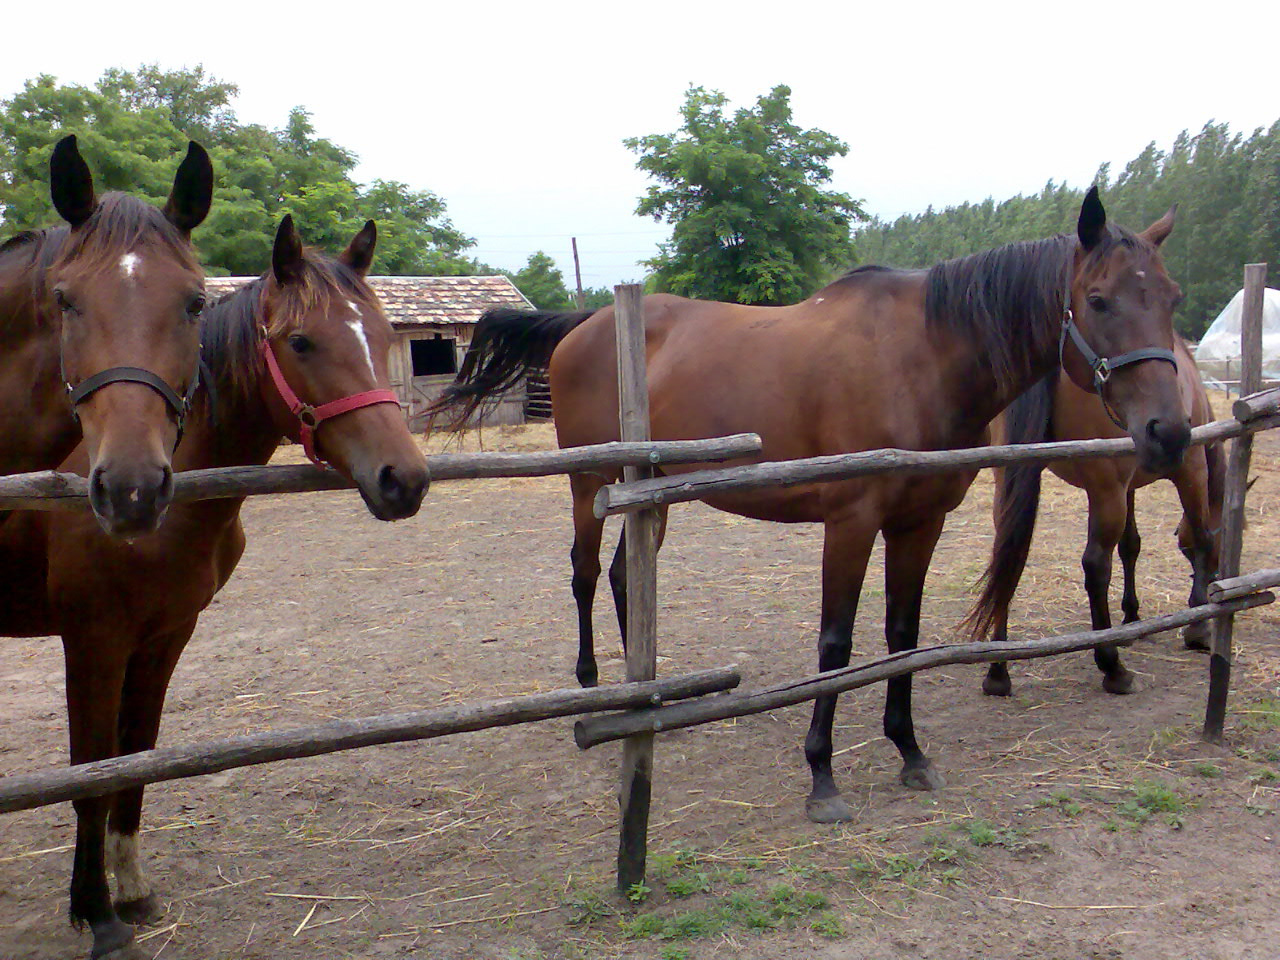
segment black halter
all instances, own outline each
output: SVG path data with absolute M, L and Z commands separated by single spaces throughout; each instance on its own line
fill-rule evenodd
M 1104 394 L 1104 388 L 1114 370 L 1121 367 L 1149 360 L 1160 360 L 1170 362 L 1177 370 L 1177 361 L 1172 351 L 1163 348 L 1145 347 L 1130 351 L 1111 358 L 1099 356 L 1089 345 L 1077 327 L 1071 307 L 1070 271 L 1064 301 L 1064 309 L 1059 344 L 1059 357 L 1060 365 L 1064 363 L 1065 344 L 1069 337 L 1093 373 L 1094 388 L 1110 418 L 1116 426 L 1124 430 L 1129 429 L 1114 413 Z
M 203 360 L 198 360 L 185 394 L 180 396 L 167 382 L 157 375 L 143 368 L 128 366 L 118 366 L 101 371 L 73 385 L 66 378 L 64 369 L 63 378 L 74 418 L 79 421 L 77 406 L 106 385 L 119 382 L 131 382 L 140 383 L 152 388 L 164 399 L 175 419 L 177 430 L 177 442 L 181 441 L 187 416 L 190 411 L 196 391 L 200 385 Z

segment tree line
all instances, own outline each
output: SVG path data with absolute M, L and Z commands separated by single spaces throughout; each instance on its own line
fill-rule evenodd
M 1247 262 L 1280 262 L 1280 123 L 1247 135 L 1232 133 L 1226 124 L 1209 123 L 1198 133 L 1180 132 L 1167 152 L 1152 142 L 1115 177 L 1106 163 L 1095 176 L 1111 219 L 1139 230 L 1177 203 L 1176 228 L 1162 248 L 1167 269 L 1183 289 L 1184 299 L 1174 319 L 1180 333 L 1197 340 L 1241 285 L 1241 265 Z M 853 240 L 856 261 L 916 268 L 1013 241 L 1037 238 L 1073 229 L 1084 191 L 1051 181 L 1038 194 L 997 201 L 991 199 L 900 217 L 892 222 L 875 219 L 858 230 Z

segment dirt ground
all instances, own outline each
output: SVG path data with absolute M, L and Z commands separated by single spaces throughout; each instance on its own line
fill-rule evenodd
M 1014 665 L 1015 697 L 997 701 L 980 694 L 981 667 L 948 667 L 916 678 L 915 718 L 923 744 L 949 780 L 940 793 L 916 795 L 897 784 L 898 755 L 880 733 L 881 689 L 844 696 L 837 720 L 837 774 L 858 817 L 848 826 L 815 826 L 804 819 L 806 706 L 658 737 L 649 883 L 626 900 L 613 894 L 618 745 L 580 753 L 564 720 L 245 769 L 150 787 L 144 822 L 146 856 L 167 917 L 141 933 L 137 956 L 196 960 L 326 958 L 716 958 L 1152 960 L 1273 960 L 1280 955 L 1280 611 L 1270 606 L 1238 618 L 1238 665 L 1225 748 L 1199 743 L 1207 660 L 1167 635 L 1124 652 L 1141 688 L 1128 698 L 1106 695 L 1087 655 Z M 164 744 L 571 686 L 576 639 L 567 554 L 570 538 L 567 483 L 552 479 L 437 483 L 417 519 L 389 526 L 367 517 L 354 493 L 257 499 L 245 508 L 249 547 L 236 577 L 203 617 L 169 695 Z M 675 507 L 660 567 L 660 674 L 738 663 L 750 687 L 814 672 L 820 529 L 750 522 L 694 504 Z M 73 812 L 67 804 L 0 817 L 0 960 L 82 957 L 90 943 L 65 922 Z M 60 645 L 51 639 L 6 641 L 0 664 L 0 776 L 63 764 L 66 742 Z M 1088 624 L 1078 560 L 1084 540 L 1084 496 L 1052 479 L 1014 625 L 1019 634 L 1061 632 Z M 929 579 L 921 644 L 953 641 L 990 543 L 990 480 L 984 476 L 949 522 Z M 1188 570 L 1172 539 L 1178 508 L 1169 483 L 1139 494 L 1144 613 L 1170 612 L 1185 601 Z M 1273 566 L 1280 524 L 1280 434 L 1259 439 L 1244 569 Z M 855 658 L 881 654 L 882 593 L 874 559 L 855 636 Z M 617 682 L 623 670 L 606 589 L 596 605 L 603 682 Z M 529 449 L 551 443 L 547 426 L 486 432 L 491 449 Z

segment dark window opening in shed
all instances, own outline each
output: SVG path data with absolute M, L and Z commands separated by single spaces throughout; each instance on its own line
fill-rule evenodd
M 413 376 L 451 375 L 457 373 L 457 358 L 454 338 L 445 338 L 438 335 L 431 339 L 415 339 L 410 341 L 410 347 Z

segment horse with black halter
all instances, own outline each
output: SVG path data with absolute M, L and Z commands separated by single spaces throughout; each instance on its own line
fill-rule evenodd
M 914 271 L 863 266 L 792 307 L 753 307 L 656 295 L 644 299 L 651 433 L 655 439 L 687 439 L 756 431 L 764 441 L 758 460 L 776 461 L 888 447 L 933 450 L 985 445 L 989 422 L 1008 404 L 1059 365 L 1087 392 L 1101 389 L 1134 438 L 1142 468 L 1163 473 L 1180 463 L 1190 437 L 1172 360 L 1172 309 L 1178 290 L 1163 268 L 1158 248 L 1172 228 L 1172 211 L 1139 235 L 1109 224 L 1095 188 L 1084 198 L 1075 234 L 1004 247 Z M 886 638 L 891 652 L 916 647 L 925 575 L 947 513 L 962 501 L 975 471 L 927 476 L 892 475 L 737 492 L 707 498 L 712 507 L 774 522 L 816 522 L 824 525 L 819 669 L 847 666 L 855 613 L 870 553 L 878 532 L 885 538 Z M 590 314 L 493 313 L 479 325 L 456 382 L 434 406 L 434 414 L 464 420 L 548 359 L 553 412 L 561 447 L 618 439 L 618 408 L 613 309 Z M 571 475 L 575 537 L 571 557 L 580 636 L 577 676 L 584 686 L 596 683 L 591 612 L 598 574 L 602 523 L 593 513 L 594 495 L 617 475 L 604 471 Z M 852 818 L 833 777 L 831 735 L 836 696 L 817 699 L 805 749 L 814 782 L 805 808 L 812 819 L 825 822 Z M 938 787 L 943 780 L 917 744 L 911 713 L 911 676 L 889 680 L 883 726 L 904 759 L 901 781 L 918 790 Z M 610 573 L 617 600 L 626 590 L 618 557 Z
M 1109 598 L 1113 555 L 1119 547 L 1124 586 L 1121 604 L 1125 624 L 1139 619 L 1135 577 L 1141 542 L 1134 513 L 1134 491 L 1163 477 L 1143 469 L 1133 457 L 1073 461 L 1048 464 L 1048 468 L 1066 482 L 1086 492 L 1088 500 L 1088 540 L 1081 559 L 1093 630 L 1112 626 Z M 997 532 L 991 561 L 984 576 L 984 589 L 969 618 L 976 640 L 991 632 L 993 640 L 1007 641 L 1009 607 L 1026 564 L 1038 510 L 1042 465 L 1017 465 L 997 472 L 995 514 Z M 998 442 L 1021 443 L 1118 437 L 1124 434 L 1099 397 L 1080 390 L 1068 377 L 1054 373 L 1017 399 L 1003 415 L 994 433 Z M 1207 586 L 1216 574 L 1225 464 L 1220 443 L 1190 448 L 1180 465 L 1164 476 L 1175 485 L 1185 514 L 1177 530 L 1179 546 L 1193 567 L 1190 606 L 1207 603 Z M 1175 338 L 1174 349 L 1182 407 L 1193 427 L 1213 421 L 1211 405 L 1191 353 L 1181 338 Z M 1095 649 L 1095 662 L 1104 675 L 1103 686 L 1109 693 L 1124 694 L 1134 690 L 1133 674 L 1124 666 L 1115 646 Z M 1006 662 L 991 663 L 982 688 L 989 695 L 1008 696 L 1012 690 Z M 1207 649 L 1208 623 L 1185 627 L 1182 638 L 1190 649 Z
M 377 236 L 371 220 L 337 260 L 303 248 L 287 216 L 276 238 L 271 272 L 206 309 L 201 325 L 204 361 L 212 376 L 212 389 L 200 392 L 173 462 L 181 470 L 266 463 L 284 436 L 304 442 L 306 453 L 354 480 L 371 513 L 387 521 L 415 514 L 428 484 L 425 458 L 409 432 L 395 394 L 388 389 L 387 358 L 393 332 L 365 278 Z M 12 601 L 0 606 L 0 636 L 61 635 L 64 647 L 72 764 L 150 749 L 155 745 L 169 679 L 200 615 L 235 569 L 246 543 L 239 517 L 243 497 L 175 504 L 158 530 L 123 541 L 109 536 L 86 514 L 17 512 L 0 525 L 0 575 Z M 138 787 L 110 796 L 76 801 L 77 838 L 70 894 L 72 920 L 92 927 L 94 958 L 119 950 L 133 939 L 132 923 L 155 917 L 159 908 L 139 863 L 138 836 L 143 790 Z M 83 474 L 89 470 L 88 444 L 81 444 L 60 468 Z M 107 878 L 108 862 L 116 877 L 119 898 L 113 907 Z
M 211 202 L 214 175 L 206 152 L 191 142 L 163 210 L 122 192 L 98 196 L 74 135 L 57 143 L 50 160 L 52 201 L 67 226 L 18 234 L 0 246 L 0 474 L 55 468 L 83 438 L 88 456 L 91 506 L 105 529 L 121 537 L 153 531 L 168 505 L 172 486 L 171 458 L 199 381 L 199 315 L 204 306 L 203 273 L 190 246 L 189 233 L 206 218 Z

